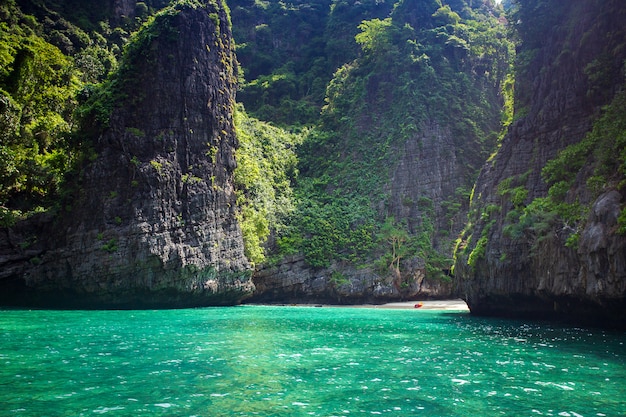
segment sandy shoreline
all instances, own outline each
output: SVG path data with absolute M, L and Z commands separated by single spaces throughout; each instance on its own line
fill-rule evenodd
M 454 300 L 420 300 L 404 302 L 395 302 L 379 305 L 366 306 L 366 307 L 392 309 L 416 309 L 416 305 L 421 304 L 419 309 L 432 310 L 457 310 L 470 311 L 467 305 L 462 299 L 456 299 Z
M 453 300 L 420 300 L 400 302 L 394 302 L 382 304 L 337 305 L 327 304 L 303 304 L 299 303 L 295 304 L 282 304 L 287 306 L 310 307 L 323 307 L 346 308 L 366 308 L 389 309 L 403 309 L 436 310 L 444 310 L 469 311 L 467 304 L 462 299 L 455 299 Z M 421 304 L 419 308 L 415 306 Z

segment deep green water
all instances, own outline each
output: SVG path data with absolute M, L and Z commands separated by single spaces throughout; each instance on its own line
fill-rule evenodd
M 581 329 L 474 318 L 463 312 L 330 308 L 245 306 L 241 307 L 151 311 L 0 311 L 0 416 L 250 416 L 338 416 L 361 415 L 420 416 L 626 416 L 626 335 L 622 332 Z

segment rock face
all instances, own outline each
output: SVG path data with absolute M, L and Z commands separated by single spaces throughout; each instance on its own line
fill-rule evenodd
M 307 265 L 303 256 L 285 257 L 277 266 L 264 267 L 254 275 L 256 290 L 252 300 L 260 302 L 317 302 L 347 304 L 362 303 L 375 303 L 422 298 L 449 298 L 454 294 L 451 280 L 427 277 L 424 261 L 416 257 L 408 257 L 402 260 L 402 274 L 382 273 L 371 267 L 358 267 L 348 262 L 333 262 L 329 268 L 313 268 Z M 399 152 L 399 157 L 385 190 L 389 197 L 388 206 L 395 219 L 404 219 L 411 232 L 417 232 L 424 222 L 436 219 L 435 229 L 447 231 L 446 236 L 457 235 L 463 226 L 462 221 L 467 211 L 467 206 L 453 216 L 446 216 L 443 202 L 452 198 L 456 189 L 463 186 L 468 176 L 466 167 L 458 162 L 455 153 L 460 151 L 450 131 L 433 122 L 407 141 Z M 442 243 L 440 235 L 434 234 L 433 244 L 440 244 L 445 251 L 445 239 Z
M 7 233 L 0 243 L 4 260 L 0 284 L 6 300 L 34 304 L 73 305 L 83 307 L 168 307 L 235 304 L 253 291 L 250 268 L 243 252 L 243 241 L 238 223 L 233 184 L 235 137 L 232 119 L 236 65 L 228 17 L 223 6 L 207 1 L 182 2 L 159 13 L 153 23 L 138 34 L 111 89 L 115 101 L 107 126 L 93 143 L 93 157 L 80 174 L 79 193 L 69 207 L 47 226 L 20 225 Z M 33 242 L 24 249 L 23 241 Z
M 420 225 L 431 216 L 434 233 L 432 243 L 435 249 L 448 253 L 450 245 L 450 240 L 462 230 L 467 212 L 468 204 L 459 203 L 460 197 L 455 190 L 471 187 L 472 167 L 480 167 L 484 160 L 481 154 L 468 156 L 461 145 L 465 138 L 455 136 L 446 125 L 441 125 L 435 121 L 430 121 L 422 130 L 421 134 L 411 137 L 405 144 L 389 185 L 389 208 L 394 217 L 398 219 L 406 219 L 410 230 L 414 232 L 420 229 Z M 457 203 L 453 210 L 450 206 Z
M 125 18 L 133 18 L 135 13 L 136 0 L 113 0 L 112 3 L 114 15 L 114 19 L 120 21 Z
M 369 268 L 357 269 L 348 264 L 335 263 L 329 268 L 312 268 L 306 264 L 302 256 L 286 257 L 277 266 L 265 267 L 255 273 L 254 278 L 256 290 L 251 300 L 257 302 L 306 303 L 357 304 L 364 303 L 380 303 L 403 300 L 413 300 L 417 298 L 445 298 L 452 294 L 452 283 L 440 280 L 426 280 L 423 268 L 415 268 L 410 279 L 404 278 L 405 285 L 389 277 L 385 280 Z
M 574 230 L 565 222 L 551 222 L 547 231 L 545 223 L 528 224 L 523 233 L 507 233 L 507 227 L 519 227 L 514 215 L 535 199 L 548 196 L 548 186 L 542 177 L 542 168 L 566 146 L 580 142 L 590 130 L 602 107 L 609 103 L 617 90 L 623 85 L 624 43 L 626 35 L 622 21 L 626 15 L 626 3 L 615 1 L 575 3 L 541 2 L 527 0 L 520 3 L 529 21 L 520 21 L 522 44 L 517 56 L 530 62 L 518 75 L 516 81 L 516 113 L 527 113 L 512 124 L 496 156 L 485 165 L 475 186 L 469 225 L 458 248 L 455 269 L 457 292 L 468 304 L 474 314 L 564 319 L 593 324 L 626 325 L 626 237 L 617 233 L 617 219 L 626 201 L 625 188 L 606 183 L 602 192 L 594 195 L 586 184 L 589 174 L 579 173 L 568 193 L 568 200 L 591 208 L 580 232 L 577 246 L 567 242 Z M 504 184 L 518 191 L 517 200 Z M 600 66 L 603 77 L 598 77 L 593 68 Z
M 455 238 L 463 227 L 468 208 L 467 197 L 479 170 L 490 153 L 490 134 L 499 127 L 502 99 L 499 88 L 508 65 L 505 44 L 494 42 L 492 55 L 451 47 L 457 37 L 443 37 L 461 17 L 455 11 L 468 17 L 471 3 L 455 2 L 456 11 L 441 7 L 441 2 L 407 1 L 398 3 L 387 22 L 394 30 L 384 47 L 364 46 L 360 58 L 344 66 L 329 85 L 327 103 L 322 112 L 320 128 L 328 133 L 315 147 L 305 142 L 303 155 L 313 161 L 303 165 L 300 174 L 314 179 L 315 187 L 325 187 L 326 195 L 318 207 L 333 206 L 332 215 L 347 207 L 353 212 L 338 220 L 330 214 L 318 222 L 314 215 L 307 217 L 303 239 L 313 247 L 306 259 L 287 257 L 277 266 L 267 267 L 255 274 L 255 301 L 281 301 L 282 293 L 290 301 L 314 300 L 353 303 L 453 296 L 449 274 Z M 434 17 L 448 10 L 452 19 L 448 24 Z M 500 31 L 501 23 L 488 21 L 493 34 Z M 417 50 L 406 50 L 405 45 L 419 45 Z M 481 42 L 468 36 L 467 44 Z M 371 219 L 372 228 L 361 227 Z M 356 231 L 346 237 L 346 228 Z M 308 268 L 304 263 L 315 258 Z M 333 233 L 317 232 L 333 229 Z

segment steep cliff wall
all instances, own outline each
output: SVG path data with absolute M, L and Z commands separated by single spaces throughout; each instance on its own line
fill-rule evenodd
M 619 233 L 618 218 L 623 215 L 626 193 L 623 182 L 625 172 L 611 156 L 624 155 L 623 122 L 617 109 L 624 107 L 616 93 L 624 87 L 625 30 L 626 4 L 619 1 L 569 2 L 526 0 L 520 2 L 518 29 L 521 41 L 518 57 L 515 105 L 516 120 L 511 126 L 496 156 L 485 165 L 475 186 L 468 224 L 457 249 L 455 271 L 458 294 L 464 298 L 474 313 L 548 318 L 555 317 L 595 323 L 626 325 L 626 236 Z M 600 129 L 602 106 L 608 104 L 615 108 L 610 124 L 615 128 L 609 134 L 590 132 Z
M 254 290 L 249 265 L 244 255 L 241 232 L 237 222 L 233 181 L 235 138 L 232 120 L 236 66 L 228 16 L 222 4 L 208 1 L 186 1 L 161 11 L 151 24 L 141 30 L 131 44 L 118 74 L 93 102 L 94 124 L 86 141 L 93 157 L 79 173 L 76 196 L 52 222 L 37 218 L 4 232 L 2 241 L 3 265 L 0 283 L 5 302 L 111 307 L 180 306 L 236 303 Z M 98 120 L 106 127 L 100 130 Z
M 502 103 L 501 88 L 508 65 L 508 47 L 502 22 L 495 17 L 496 9 L 471 9 L 470 3 L 404 0 L 398 3 L 388 18 L 363 21 L 355 41 L 362 48 L 359 58 L 340 67 L 327 89 L 327 105 L 323 108 L 320 123 L 299 148 L 300 170 L 296 190 L 298 205 L 290 225 L 277 233 L 272 255 L 288 254 L 278 265 L 268 265 L 255 275 L 256 299 L 280 301 L 282 295 L 292 300 L 312 299 L 346 303 L 367 301 L 371 302 L 428 297 L 450 297 L 452 288 L 449 275 L 455 238 L 461 230 L 468 207 L 467 198 L 480 168 L 492 150 L 500 123 Z

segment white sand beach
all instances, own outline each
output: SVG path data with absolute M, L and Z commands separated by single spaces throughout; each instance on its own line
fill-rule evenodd
M 289 304 L 281 304 L 286 305 L 302 307 L 322 307 L 345 308 L 366 308 L 389 309 L 409 309 L 432 310 L 443 310 L 470 311 L 467 305 L 462 299 L 454 299 L 452 300 L 419 300 L 399 302 L 394 302 L 382 304 L 365 304 L 345 305 L 323 304 L 303 304 L 299 303 Z
M 433 310 L 460 310 L 469 311 L 467 304 L 462 299 L 455 299 L 453 300 L 419 300 L 403 302 L 395 302 L 378 305 L 365 306 L 367 307 L 393 309 L 416 309 L 416 306 L 422 304 L 418 309 Z

